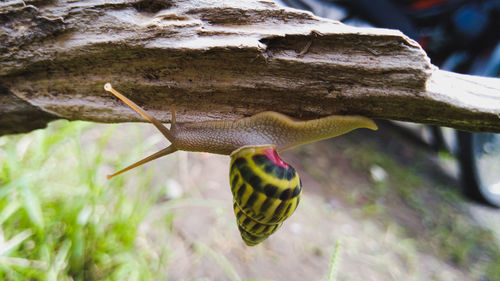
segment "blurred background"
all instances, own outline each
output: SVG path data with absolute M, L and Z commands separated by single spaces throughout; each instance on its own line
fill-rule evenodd
M 127 124 L 111 125 L 61 121 L 52 122 L 47 128 L 26 134 L 0 137 L 0 280 L 328 280 L 328 274 L 338 280 L 500 280 L 500 210 L 496 208 L 495 176 L 500 174 L 495 135 L 473 135 L 445 129 L 380 121 L 378 131 L 358 130 L 343 136 L 297 148 L 282 154 L 282 158 L 295 167 L 301 176 L 304 188 L 300 205 L 279 231 L 257 247 L 247 247 L 240 238 L 232 207 L 232 197 L 228 181 L 229 158 L 210 154 L 178 152 L 109 180 L 105 176 L 166 146 L 163 136 L 150 124 Z M 498 75 L 498 27 L 494 16 L 498 14 L 498 1 L 468 1 L 424 0 L 409 1 L 287 1 L 283 4 L 312 11 L 320 16 L 342 20 L 354 25 L 386 26 L 399 29 L 421 43 L 431 56 L 433 63 L 450 70 L 491 76 Z M 377 15 L 389 20 L 393 16 L 411 27 L 405 28 L 377 22 Z M 488 158 L 489 176 L 482 179 L 477 164 Z M 471 29 L 469 45 L 461 31 Z M 477 73 L 472 70 L 494 69 L 485 73 Z

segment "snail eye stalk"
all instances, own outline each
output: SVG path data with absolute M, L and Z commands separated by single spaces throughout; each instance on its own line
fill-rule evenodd
M 114 89 L 112 87 L 110 83 L 106 83 L 104 87 L 106 91 L 110 92 L 122 101 L 129 106 L 143 117 L 152 123 L 172 144 L 173 137 L 168 128 L 167 128 L 160 122 L 146 113 L 141 107 Z M 172 153 L 178 150 L 172 145 L 171 145 L 161 150 L 121 170 L 112 174 L 107 176 L 108 180 L 129 170 L 142 165 L 156 159 Z M 175 115 L 174 111 L 172 111 L 172 123 L 175 119 Z M 172 106 L 172 110 L 174 110 L 175 110 L 175 106 Z

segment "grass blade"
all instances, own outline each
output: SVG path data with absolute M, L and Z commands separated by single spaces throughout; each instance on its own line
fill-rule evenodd
M 71 243 L 69 240 L 65 240 L 59 249 L 59 250 L 51 265 L 49 270 L 47 273 L 47 280 L 57 280 L 57 277 L 61 271 L 62 271 L 66 268 L 67 264 L 68 254 L 71 247 Z
M 329 266 L 329 271 L 327 280 L 330 281 L 334 281 L 336 278 L 337 273 L 339 264 L 340 257 L 340 253 L 341 245 L 340 240 L 337 240 L 332 254 Z
M 0 255 L 4 255 L 5 254 L 11 250 L 16 247 L 33 234 L 30 230 L 26 230 L 16 235 L 6 242 L 1 244 L 0 245 Z
M 18 202 L 16 201 L 12 201 L 8 203 L 8 204 L 0 213 L 0 225 L 1 225 L 18 210 L 21 206 L 22 205 Z
M 47 269 L 47 265 L 44 261 L 28 260 L 29 259 L 10 257 L 0 256 L 0 265 L 5 266 L 15 266 L 20 267 L 37 269 L 41 270 L 45 270 Z
M 20 188 L 21 194 L 23 200 L 24 208 L 27 213 L 29 217 L 31 222 L 39 229 L 43 229 L 44 225 L 44 220 L 41 205 L 39 199 L 36 194 L 33 193 L 29 185 L 25 185 Z

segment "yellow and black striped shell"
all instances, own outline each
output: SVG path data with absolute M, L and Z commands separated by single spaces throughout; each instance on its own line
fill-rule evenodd
M 257 245 L 280 228 L 284 220 L 288 218 L 295 210 L 299 202 L 302 191 L 302 185 L 298 174 L 295 169 L 283 161 L 278 155 L 274 146 L 245 146 L 235 151 L 231 154 L 230 177 L 230 183 L 233 196 L 233 205 L 239 230 L 245 243 L 250 246 Z

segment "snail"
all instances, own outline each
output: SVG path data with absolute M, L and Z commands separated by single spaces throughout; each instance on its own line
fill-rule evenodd
M 252 116 L 229 121 L 212 121 L 181 123 L 176 121 L 174 105 L 172 108 L 172 116 L 170 130 L 154 118 L 150 116 L 139 106 L 112 88 L 111 83 L 106 83 L 104 89 L 117 97 L 150 122 L 172 143 L 167 147 L 107 177 L 109 179 L 124 172 L 158 158 L 172 153 L 178 150 L 202 152 L 229 155 L 231 159 L 229 177 L 233 201 L 233 207 L 239 231 L 244 242 L 250 246 L 257 245 L 279 229 L 284 221 L 293 213 L 299 203 L 302 191 L 302 183 L 296 170 L 280 158 L 277 153 L 306 143 L 331 138 L 359 128 L 366 128 L 377 130 L 376 124 L 370 119 L 360 116 L 347 116 L 333 115 L 317 119 L 305 121 L 297 120 L 280 113 L 269 111 L 259 113 Z

